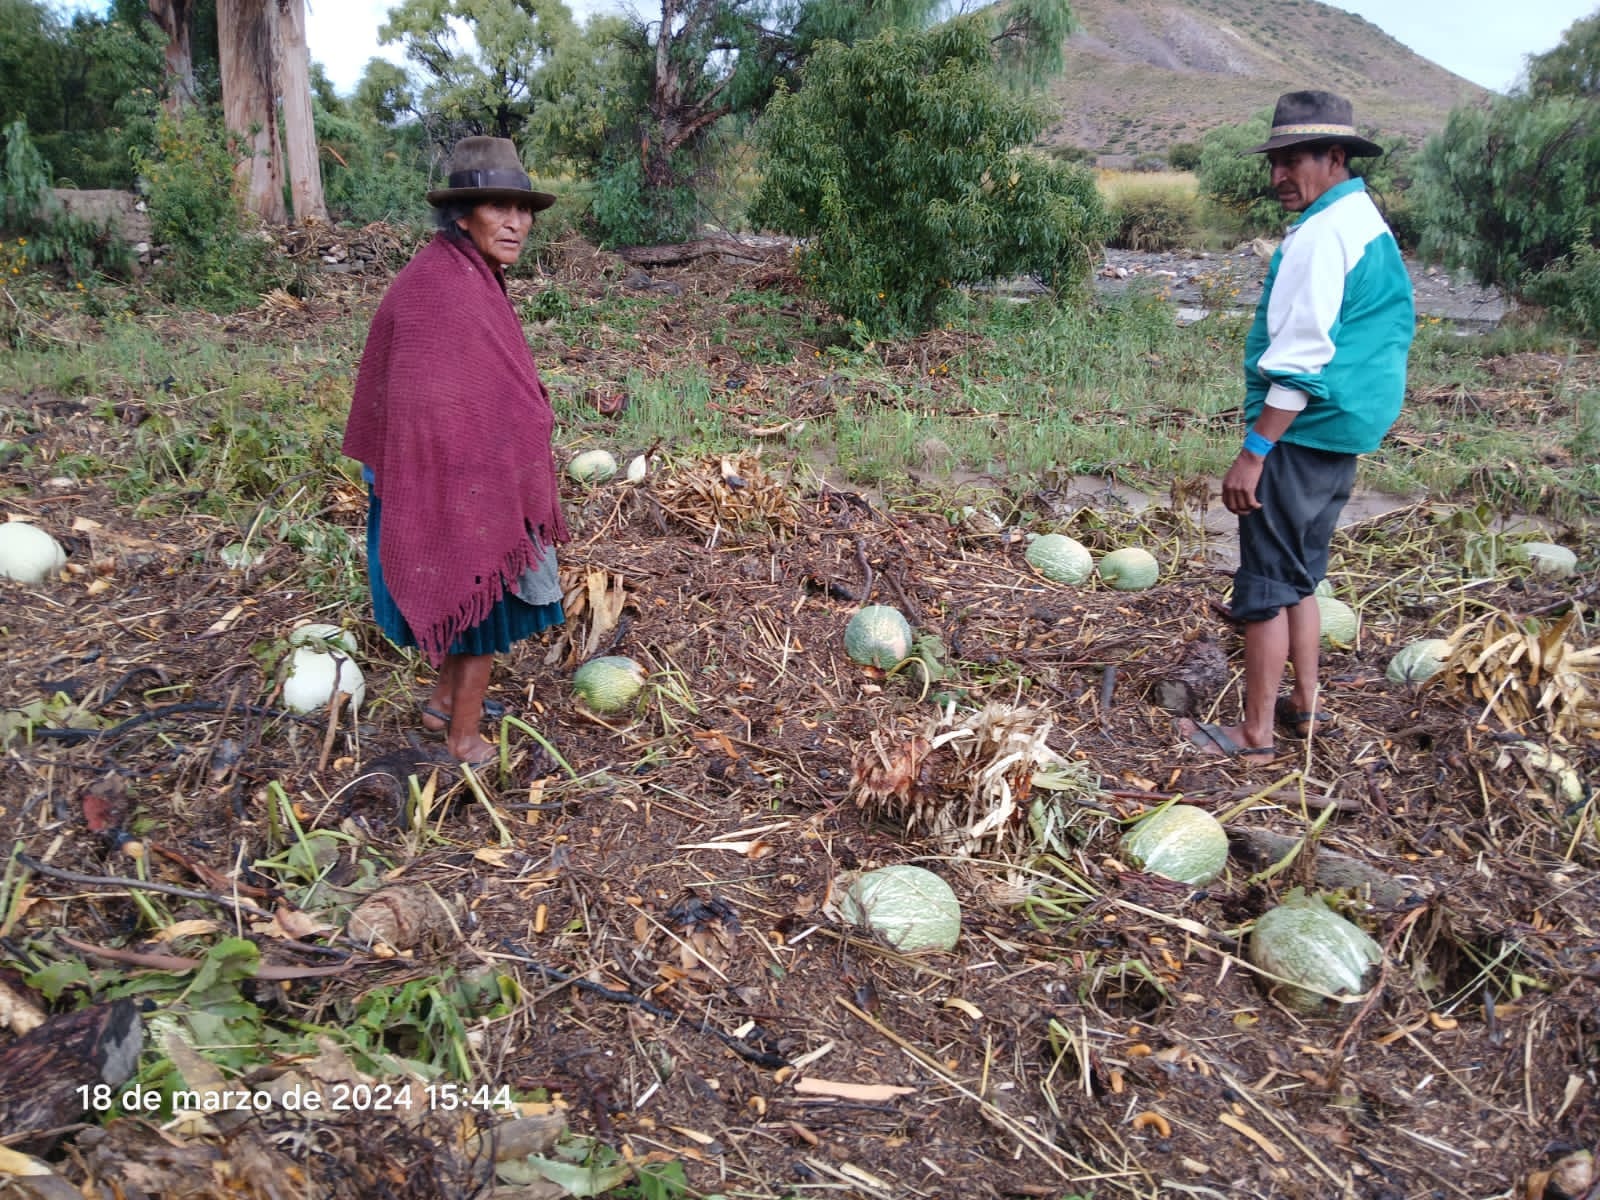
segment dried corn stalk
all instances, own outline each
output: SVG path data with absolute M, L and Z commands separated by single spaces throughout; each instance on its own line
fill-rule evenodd
M 1580 613 L 1577 607 L 1551 625 L 1497 611 L 1456 631 L 1449 637 L 1454 649 L 1437 682 L 1446 692 L 1483 705 L 1485 715 L 1494 714 L 1506 728 L 1524 732 L 1541 720 L 1552 738 L 1568 741 L 1600 731 L 1600 647 L 1580 647 L 1571 640 Z
M 1029 809 L 1034 774 L 1042 769 L 1069 765 L 1046 744 L 1053 722 L 1042 708 L 994 703 L 957 721 L 953 705 L 921 732 L 897 738 L 880 729 L 854 754 L 851 791 L 859 808 L 902 824 L 910 836 L 934 840 L 949 852 L 962 855 L 1023 852 L 1030 846 Z
M 715 536 L 718 532 L 753 530 L 791 534 L 799 524 L 798 509 L 785 484 L 768 476 L 761 466 L 759 450 L 745 450 L 734 456 L 708 457 L 693 465 L 676 468 L 654 486 L 653 497 L 665 513 L 707 537 Z

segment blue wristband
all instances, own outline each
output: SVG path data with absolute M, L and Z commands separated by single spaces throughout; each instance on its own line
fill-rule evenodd
M 1276 443 L 1251 429 L 1244 438 L 1243 449 L 1256 456 L 1264 458 L 1271 452 Z

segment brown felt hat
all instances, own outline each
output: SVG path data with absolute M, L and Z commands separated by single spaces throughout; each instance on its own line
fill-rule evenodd
M 1286 93 L 1279 97 L 1274 112 L 1269 140 L 1244 152 L 1253 155 L 1304 143 L 1337 143 L 1345 145 L 1350 156 L 1380 156 L 1384 150 L 1375 143 L 1358 135 L 1354 127 L 1352 105 L 1348 99 L 1326 91 L 1309 90 Z
M 429 204 L 436 206 L 452 203 L 475 203 L 496 200 L 527 201 L 535 212 L 550 207 L 557 198 L 552 194 L 534 190 L 512 140 L 474 135 L 463 139 L 454 148 L 446 167 L 446 187 L 428 191 L 425 196 Z

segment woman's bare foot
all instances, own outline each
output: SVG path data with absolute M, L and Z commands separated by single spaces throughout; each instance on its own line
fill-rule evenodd
M 470 737 L 457 739 L 453 734 L 447 738 L 446 745 L 453 759 L 474 767 L 482 767 L 491 765 L 498 759 L 498 747 L 474 732 Z

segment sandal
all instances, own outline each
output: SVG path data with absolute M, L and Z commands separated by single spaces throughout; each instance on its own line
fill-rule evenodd
M 1208 722 L 1193 722 L 1186 735 L 1191 744 L 1207 751 L 1210 757 L 1224 759 L 1258 762 L 1271 762 L 1277 757 L 1276 745 L 1250 747 L 1241 745 L 1220 725 Z
M 420 709 L 423 718 L 422 727 L 426 736 L 436 739 L 441 739 L 445 737 L 451 721 L 450 715 L 428 704 L 423 704 Z M 507 707 L 501 702 L 486 698 L 483 702 L 483 717 L 492 720 L 499 720 L 507 714 Z M 440 722 L 439 728 L 434 728 L 427 724 L 428 717 Z
M 1325 710 L 1308 711 L 1298 710 L 1290 697 L 1279 697 L 1275 707 L 1275 719 L 1278 725 L 1300 739 L 1305 739 L 1315 733 L 1319 736 L 1326 736 L 1334 727 L 1334 718 Z

